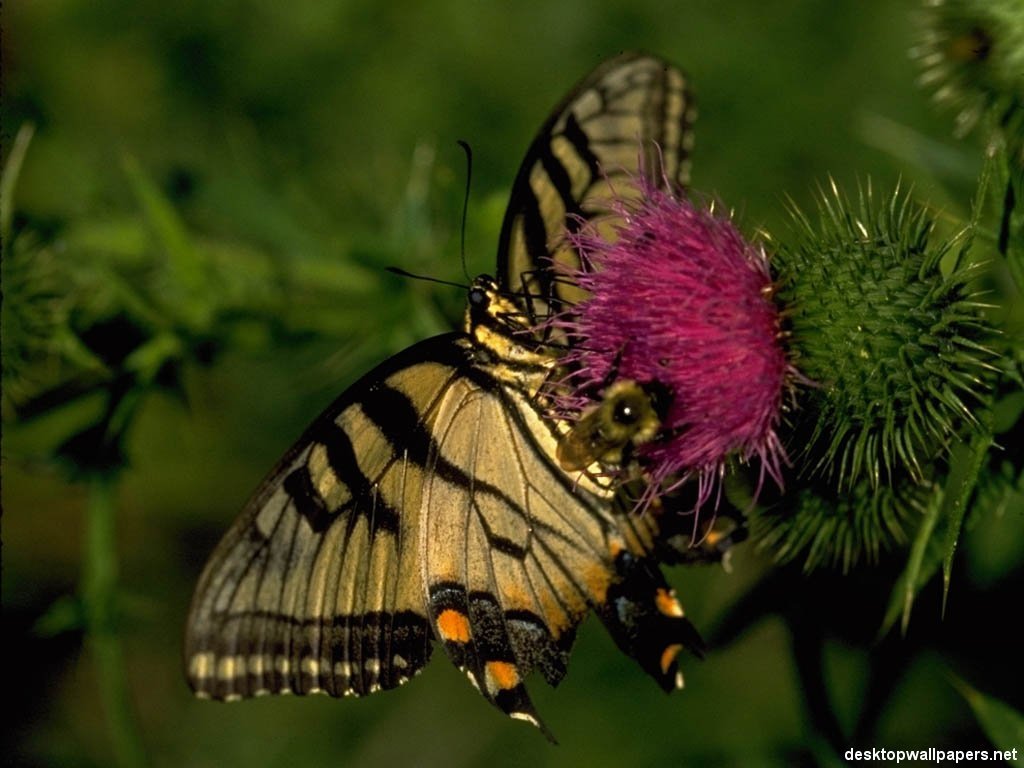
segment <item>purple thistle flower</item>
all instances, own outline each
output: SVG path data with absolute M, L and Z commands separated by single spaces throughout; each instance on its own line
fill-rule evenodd
M 569 237 L 582 256 L 582 267 L 562 274 L 589 293 L 589 297 L 550 319 L 548 324 L 564 333 L 572 345 L 562 360 L 568 373 L 553 385 L 554 411 L 561 417 L 574 421 L 597 402 L 615 379 L 662 386 L 670 397 L 657 437 L 634 446 L 635 456 L 649 484 L 640 506 L 689 480 L 698 481 L 698 509 L 715 494 L 729 458 L 761 460 L 759 491 L 766 472 L 781 486 L 785 453 L 777 434 L 784 391 L 796 375 L 781 344 L 779 312 L 772 300 L 772 281 L 765 250 L 744 240 L 730 219 L 657 188 L 651 181 L 639 180 L 639 200 L 630 194 L 613 202 L 622 221 L 612 242 L 602 237 L 596 225 L 588 223 Z

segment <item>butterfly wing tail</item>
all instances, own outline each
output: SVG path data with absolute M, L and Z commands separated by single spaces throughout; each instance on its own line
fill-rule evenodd
M 696 629 L 685 616 L 681 605 L 656 565 L 646 557 L 639 557 L 624 549 L 616 556 L 615 567 L 618 578 L 609 589 L 607 601 L 596 609 L 599 617 L 620 649 L 635 660 L 667 692 L 683 687 L 683 676 L 679 669 L 677 657 L 684 648 L 698 657 L 703 657 L 704 644 Z

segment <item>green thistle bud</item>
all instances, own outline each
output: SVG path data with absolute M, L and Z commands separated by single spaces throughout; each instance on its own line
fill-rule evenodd
M 965 135 L 987 115 L 1020 145 L 1024 137 L 1024 4 L 1019 0 L 926 0 L 921 42 L 910 52 L 922 66 L 921 84 L 933 89 L 935 100 L 956 109 L 956 133 Z
M 779 271 L 778 299 L 786 309 L 792 360 L 802 375 L 815 384 L 806 388 L 793 442 L 799 446 L 793 458 L 807 470 L 829 481 L 837 491 L 852 490 L 865 481 L 873 489 L 905 475 L 918 484 L 927 478 L 922 468 L 944 455 L 954 437 L 974 424 L 972 409 L 980 402 L 993 353 L 983 344 L 989 332 L 968 282 L 976 270 L 956 264 L 944 274 L 941 263 L 960 241 L 960 237 L 934 245 L 930 241 L 935 221 L 898 189 L 883 203 L 875 199 L 869 183 L 854 206 L 832 184 L 832 193 L 819 196 L 820 223 L 816 226 L 795 207 L 796 237 L 779 251 L 774 261 Z

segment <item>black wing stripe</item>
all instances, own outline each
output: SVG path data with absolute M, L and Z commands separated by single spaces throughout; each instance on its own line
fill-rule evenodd
M 598 158 L 591 149 L 590 144 L 591 140 L 583 130 L 575 115 L 571 113 L 567 116 L 562 134 L 572 145 L 577 155 L 585 164 L 589 172 L 589 176 L 591 180 L 599 178 L 602 172 Z M 576 201 L 575 207 L 580 210 L 580 205 Z M 614 169 L 605 169 L 606 172 Z
M 577 267 L 579 256 L 560 239 L 563 232 L 577 230 L 583 219 L 617 215 L 608 207 L 609 198 L 619 194 L 612 181 L 628 182 L 642 172 L 659 185 L 664 177 L 671 186 L 683 186 L 687 177 L 693 108 L 685 77 L 676 69 L 655 57 L 629 52 L 597 68 L 577 85 L 547 120 L 531 144 L 514 182 L 499 241 L 498 260 L 499 281 L 503 287 L 518 291 L 520 280 L 541 313 L 554 312 L 586 297 L 578 286 L 559 287 L 558 271 Z M 560 178 L 563 170 L 572 181 L 570 196 Z M 626 182 L 622 188 L 625 198 L 638 193 Z M 552 154 L 563 165 L 560 170 L 549 161 Z
M 409 460 L 422 467 L 428 466 L 431 472 L 447 482 L 458 487 L 473 488 L 474 493 L 492 496 L 531 524 L 542 527 L 551 535 L 562 536 L 560 532 L 545 526 L 542 521 L 532 520 L 528 512 L 504 491 L 496 486 L 471 475 L 442 456 L 435 438 L 418 419 L 414 406 L 405 394 L 389 387 L 381 386 L 375 393 L 375 397 L 363 403 L 363 411 L 392 442 L 400 443 L 407 452 Z M 546 463 L 550 460 L 536 444 L 532 442 L 531 446 L 538 459 Z M 572 481 L 558 473 L 558 477 L 564 488 L 572 490 Z M 497 393 L 502 385 L 490 378 L 491 389 Z
M 404 393 L 382 384 L 373 394 L 372 398 L 365 399 L 360 405 L 365 416 L 375 423 L 388 440 L 395 444 L 401 445 L 410 460 L 421 466 L 425 466 L 432 439 L 412 401 Z
M 374 566 L 380 567 L 381 561 L 375 562 L 372 558 L 374 551 L 389 544 L 390 538 L 376 538 L 378 513 L 386 514 L 387 505 L 381 496 L 374 505 L 369 518 L 368 544 L 366 548 L 366 573 L 364 585 L 361 611 L 363 615 L 362 654 L 365 661 L 362 668 L 363 687 L 365 691 L 372 692 L 379 685 L 378 680 L 382 666 L 389 659 L 387 655 L 382 654 L 383 634 L 379 625 L 365 620 L 371 611 L 380 610 L 381 606 L 387 604 L 387 577 L 380 578 Z M 392 557 L 385 557 L 382 561 L 386 566 L 391 561 Z
M 363 693 L 371 692 L 376 684 L 381 662 L 378 648 L 380 639 L 379 627 L 366 623 L 366 617 L 369 612 L 379 608 L 377 600 L 378 591 L 382 585 L 373 575 L 373 566 L 372 555 L 377 545 L 374 534 L 378 530 L 375 526 L 378 514 L 386 514 L 387 507 L 380 492 L 374 494 L 368 521 L 367 543 L 360 549 L 363 555 L 359 581 L 363 588 L 354 590 L 359 597 L 359 612 L 363 619 L 363 628 L 361 632 L 360 654 L 363 661 L 359 669 Z
M 370 529 L 373 533 L 381 529 L 394 533 L 399 527 L 399 513 L 374 492 L 373 485 L 360 468 L 351 439 L 347 432 L 334 421 L 328 421 L 323 424 L 317 438 L 326 448 L 329 466 L 338 480 L 346 485 L 353 500 L 373 498 L 374 503 L 369 507 L 351 502 L 345 508 L 345 512 L 372 515 Z M 339 510 L 332 510 L 332 515 Z
M 295 515 L 286 517 L 288 547 L 286 548 L 287 554 L 283 565 L 271 570 L 278 575 L 276 589 L 277 596 L 272 605 L 276 605 L 276 613 L 293 614 L 294 605 L 285 606 L 285 598 L 289 580 L 288 576 L 293 570 L 296 557 L 296 544 L 300 528 L 300 517 Z M 282 632 L 278 624 L 274 629 L 279 630 L 271 636 L 270 651 L 273 656 L 287 659 L 292 658 L 292 633 Z M 281 669 L 275 665 L 272 675 L 273 690 L 287 689 L 293 692 L 299 687 L 293 684 L 294 664 L 289 664 L 288 669 Z
M 520 674 L 524 679 L 534 668 L 539 668 L 549 684 L 556 685 L 565 675 L 567 668 L 567 654 L 572 642 L 571 630 L 562 635 L 563 645 L 556 642 L 550 626 L 533 611 L 521 608 L 510 609 L 501 604 L 502 623 L 512 651 L 512 659 L 519 669 Z M 532 605 L 541 610 L 543 605 L 531 578 L 526 563 L 520 562 L 518 567 L 522 568 L 523 580 L 532 598 Z M 493 552 L 486 557 L 492 585 L 500 584 L 499 575 Z M 522 551 L 521 562 L 529 554 L 529 550 L 516 547 Z M 485 519 L 479 515 L 484 531 L 489 532 Z M 498 701 L 499 706 L 507 712 L 502 702 Z M 556 594 L 556 598 L 560 604 L 562 599 Z M 566 620 L 571 615 L 565 611 Z M 525 687 L 521 695 L 526 696 Z M 487 595 L 492 601 L 495 596 Z M 500 603 L 501 596 L 499 591 L 498 598 Z
M 348 574 L 368 573 L 366 565 L 354 570 L 361 554 L 370 556 L 366 530 L 397 521 L 397 512 L 379 505 L 374 509 L 352 496 L 349 486 L 370 486 L 358 465 L 338 458 L 358 436 L 333 422 L 350 407 L 358 405 L 374 382 L 422 364 L 440 391 L 448 386 L 436 366 L 457 366 L 466 362 L 465 337 L 452 334 L 421 343 L 381 365 L 341 397 L 311 427 L 264 482 L 211 559 L 198 586 L 190 615 L 186 647 L 190 681 L 198 693 L 224 699 L 289 689 L 299 694 L 333 686 L 333 694 L 351 693 L 347 679 L 331 677 L 335 654 L 343 673 L 351 669 L 349 649 L 356 647 L 373 665 L 364 664 L 353 686 L 361 691 L 388 684 L 386 678 L 401 682 L 418 670 L 411 660 L 424 656 L 428 635 L 406 633 L 406 641 L 421 648 L 403 647 L 398 638 L 382 646 L 379 635 L 390 633 L 390 626 L 367 628 L 365 641 L 326 635 L 316 629 L 295 637 L 281 623 L 264 621 L 249 608 L 304 616 L 338 612 L 338 602 L 363 609 L 390 608 L 400 591 L 397 582 L 388 590 L 375 588 L 352 599 L 354 584 L 324 577 L 329 573 L 338 574 L 331 561 L 346 564 Z M 374 578 L 391 578 L 394 537 L 387 546 L 375 550 Z M 344 555 L 347 523 L 366 517 L 350 538 L 355 560 Z M 326 512 L 351 509 L 352 513 L 337 520 L 339 527 L 332 535 Z M 352 498 L 353 502 L 333 509 L 320 491 L 327 487 L 329 499 Z M 324 472 L 332 448 L 334 478 Z M 398 654 L 404 660 L 392 670 L 386 660 Z M 318 474 L 313 474 L 312 451 L 319 450 Z M 336 558 L 323 549 L 326 541 L 339 552 Z M 407 587 L 401 587 L 403 601 L 412 598 Z M 404 494 L 389 494 L 388 499 L 404 499 Z M 311 580 L 313 572 L 320 573 L 315 587 Z M 375 476 L 384 478 L 391 465 Z M 389 457 L 381 452 L 379 465 Z
M 480 523 L 489 546 L 493 549 L 517 560 L 522 561 L 528 554 L 528 549 L 520 545 L 508 538 L 493 531 L 487 521 L 486 517 L 477 505 L 474 503 L 473 508 L 476 518 Z
M 564 210 L 563 217 L 566 221 L 571 221 L 574 216 L 582 215 L 583 211 L 572 188 L 572 180 L 567 170 L 560 160 L 554 155 L 551 144 L 547 143 L 540 149 L 539 156 L 540 166 L 544 172 L 547 182 L 559 197 Z M 559 233 L 550 233 L 548 238 Z M 536 197 L 536 190 L 533 195 Z
M 375 644 L 376 654 L 380 667 L 378 678 L 382 687 L 386 684 L 387 671 L 390 667 L 393 659 L 392 650 L 392 628 L 380 626 Z M 394 557 L 386 559 L 384 572 L 382 577 L 383 581 L 382 599 L 384 606 L 394 606 L 397 598 L 397 587 L 398 575 L 396 570 L 401 551 L 396 544 Z
M 281 503 L 276 507 L 277 513 L 270 531 L 263 531 L 266 538 L 246 564 L 243 574 L 234 583 L 231 597 L 228 606 L 235 606 L 239 598 L 239 592 L 249 580 L 251 574 L 255 574 L 254 583 L 250 586 L 251 592 L 245 596 L 245 604 L 258 600 L 267 570 L 266 565 L 270 555 L 270 542 L 276 538 L 284 517 L 285 504 Z M 243 655 L 262 656 L 265 642 L 264 635 L 268 628 L 263 624 L 243 626 L 236 633 L 222 635 L 226 641 L 224 649 L 218 649 L 218 656 Z M 258 684 L 260 689 L 269 689 L 269 682 L 263 677 Z M 224 697 L 234 691 L 229 690 L 220 694 Z M 256 526 L 260 524 L 261 515 L 256 517 Z M 258 572 L 252 569 L 258 565 Z M 230 586 L 231 582 L 227 580 L 226 585 Z
M 545 257 L 549 254 L 548 241 L 549 236 L 540 206 L 540 201 L 531 187 L 524 187 L 521 194 L 521 216 L 523 233 L 528 254 L 536 261 Z
M 375 678 L 383 689 L 394 688 L 422 669 L 429 659 L 431 650 L 429 624 L 423 614 L 408 610 L 392 612 L 372 611 L 359 616 L 334 616 L 326 618 L 300 618 L 264 610 L 250 610 L 225 617 L 222 624 L 225 632 L 239 634 L 247 623 L 274 626 L 276 634 L 283 636 L 311 637 L 313 632 L 324 639 L 324 645 L 348 648 L 360 635 L 373 638 L 385 633 L 391 637 L 391 655 L 381 657 L 379 677 Z M 262 654 L 258 649 L 239 649 L 236 654 L 223 653 L 220 658 L 240 659 L 246 670 L 236 679 L 217 681 L 214 696 L 221 699 L 231 694 L 250 695 L 260 690 L 278 690 L 287 683 L 299 694 L 320 687 L 333 695 L 364 692 L 350 685 L 353 681 L 346 673 L 335 678 L 332 672 L 321 667 L 314 675 L 310 668 L 300 668 L 284 677 L 278 666 L 281 653 Z M 382 627 L 389 627 L 389 631 L 382 633 Z
M 351 615 L 354 631 L 348 634 L 345 642 L 340 647 L 341 655 L 339 659 L 349 671 L 347 678 L 348 685 L 357 696 L 365 693 L 362 687 L 362 677 L 360 673 L 362 665 L 362 654 L 361 639 L 364 616 L 358 603 L 358 587 L 363 571 L 362 562 L 363 548 L 359 547 L 360 542 L 352 542 L 359 523 L 357 515 L 350 515 L 346 522 L 344 551 L 346 555 L 346 560 L 355 573 L 345 575 L 344 582 L 352 587 L 348 591 L 348 604 L 341 608 L 342 614 Z M 367 501 L 373 502 L 373 498 Z M 356 556 L 359 560 L 355 561 Z
M 303 464 L 290 472 L 283 482 L 283 487 L 290 497 L 297 511 L 309 524 L 315 533 L 321 533 L 330 525 L 333 515 L 332 511 L 328 509 L 324 499 L 314 487 L 308 468 Z

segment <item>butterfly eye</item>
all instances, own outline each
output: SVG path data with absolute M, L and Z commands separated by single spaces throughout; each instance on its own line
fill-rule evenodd
M 471 305 L 476 306 L 485 306 L 488 302 L 487 295 L 484 290 L 478 288 L 474 288 L 470 290 L 468 299 Z

